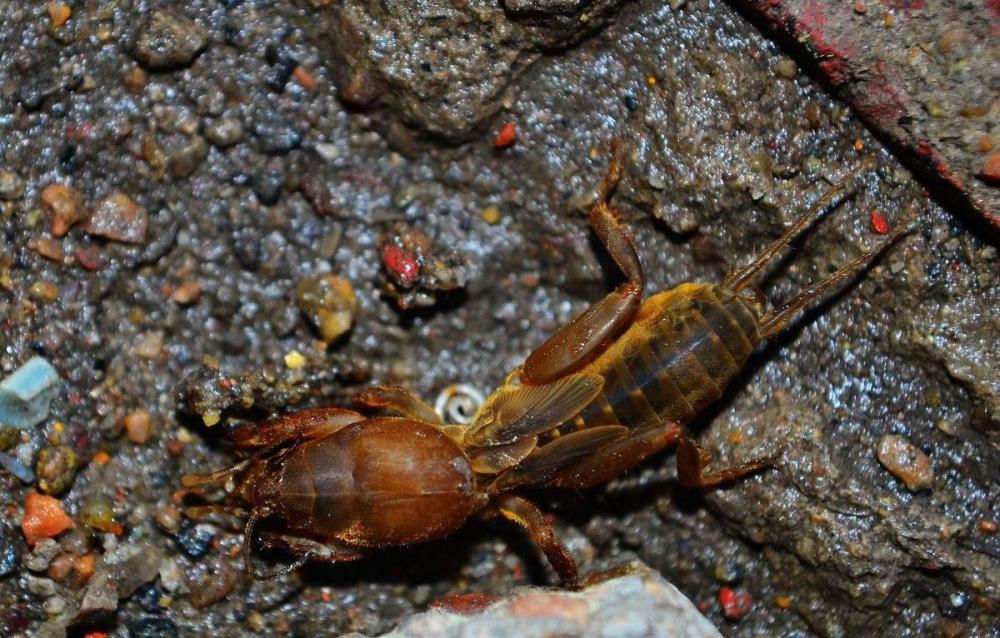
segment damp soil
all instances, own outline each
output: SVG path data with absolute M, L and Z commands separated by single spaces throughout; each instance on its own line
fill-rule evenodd
M 873 162 L 766 282 L 767 298 L 777 303 L 879 241 L 879 217 L 891 226 L 914 214 L 916 228 L 880 261 L 761 350 L 715 408 L 691 425 L 720 465 L 780 452 L 775 468 L 702 495 L 677 488 L 669 451 L 606 487 L 577 493 L 534 492 L 585 571 L 603 570 L 639 557 L 680 588 L 726 636 L 998 636 L 1000 461 L 1000 265 L 995 234 L 974 219 L 943 208 L 854 117 L 724 2 L 594 2 L 427 3 L 399 12 L 364 3 L 212 1 L 166 2 L 71 2 L 0 5 L 1 369 L 6 377 L 34 355 L 53 363 L 63 382 L 45 421 L 0 439 L 22 477 L 0 470 L 0 635 L 55 636 L 99 630 L 122 636 L 378 634 L 441 596 L 555 582 L 534 548 L 515 531 L 496 523 L 473 523 L 444 541 L 256 583 L 242 571 L 238 532 L 182 518 L 179 476 L 232 464 L 225 425 L 302 407 L 344 403 L 368 383 L 400 383 L 430 400 L 455 382 L 490 391 L 535 347 L 618 281 L 588 229 L 585 214 L 608 165 L 611 139 L 624 141 L 628 166 L 613 203 L 632 232 L 652 292 L 686 281 L 721 281 L 861 161 Z M 300 281 L 332 274 L 349 282 L 357 301 L 352 330 L 327 343 L 295 298 Z M 77 525 L 51 545 L 27 547 L 19 525 L 29 491 L 43 489 L 37 472 Z M 75 188 L 77 220 L 42 194 L 51 183 Z M 741 610 L 726 604 L 734 592 L 750 596 Z

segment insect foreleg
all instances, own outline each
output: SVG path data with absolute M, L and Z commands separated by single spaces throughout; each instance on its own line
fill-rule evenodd
M 564 545 L 557 538 L 550 523 L 537 507 L 525 499 L 514 496 L 505 496 L 497 499 L 494 504 L 498 513 L 506 519 L 513 522 L 526 531 L 535 543 L 540 547 L 566 587 L 578 588 L 578 574 L 576 562 Z
M 244 424 L 237 427 L 230 435 L 234 445 L 243 448 L 270 448 L 298 438 L 304 439 L 315 438 L 332 433 L 347 425 L 362 420 L 363 416 L 355 411 L 338 408 L 317 408 L 304 410 L 275 418 L 260 424 Z
M 429 405 L 402 387 L 391 385 L 379 385 L 367 390 L 356 397 L 355 402 L 366 407 L 382 409 L 397 413 L 401 415 L 431 423 L 437 424 L 441 423 L 441 419 L 437 412 Z

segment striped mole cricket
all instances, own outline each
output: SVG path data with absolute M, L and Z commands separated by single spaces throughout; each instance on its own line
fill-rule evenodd
M 362 410 L 382 412 L 378 417 L 340 407 L 309 409 L 234 429 L 233 444 L 253 455 L 227 469 L 181 477 L 185 487 L 225 484 L 226 502 L 188 508 L 193 519 L 218 511 L 246 518 L 242 553 L 249 573 L 264 579 L 296 569 L 307 561 L 351 561 L 384 547 L 408 545 L 445 537 L 474 517 L 500 516 L 523 528 L 538 545 L 566 587 L 578 585 L 577 565 L 540 510 L 516 492 L 531 487 L 583 488 L 606 482 L 669 446 L 677 447 L 677 477 L 682 486 L 706 489 L 773 465 L 778 454 L 710 472 L 708 455 L 684 426 L 701 410 L 718 399 L 762 342 L 780 331 L 800 311 L 831 288 L 857 274 L 906 232 L 908 223 L 901 223 L 875 246 L 774 309 L 767 309 L 764 294 L 753 285 L 765 269 L 809 226 L 860 171 L 861 165 L 840 181 L 770 246 L 719 284 L 685 283 L 643 299 L 644 277 L 633 243 L 609 202 L 624 167 L 619 144 L 614 144 L 612 162 L 588 217 L 592 229 L 626 280 L 542 344 L 484 401 L 467 425 L 446 425 L 434 409 L 402 388 L 382 385 L 366 391 L 357 399 Z M 257 543 L 264 549 L 283 549 L 297 558 L 291 565 L 268 575 L 255 568 L 252 551 Z

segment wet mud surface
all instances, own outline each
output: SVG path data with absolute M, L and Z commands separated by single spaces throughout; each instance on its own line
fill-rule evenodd
M 35 355 L 50 361 L 62 380 L 46 420 L 0 431 L 5 470 L 0 470 L 0 635 L 62 636 L 67 629 L 137 636 L 333 635 L 344 632 L 382 633 L 440 596 L 554 582 L 530 542 L 498 523 L 474 523 L 445 541 L 259 583 L 243 574 L 237 533 L 180 516 L 179 476 L 231 464 L 234 458 L 214 420 L 237 421 L 299 406 L 344 402 L 370 382 L 400 382 L 431 401 L 451 383 L 466 382 L 488 392 L 537 345 L 617 281 L 587 228 L 585 213 L 608 164 L 610 139 L 620 137 L 628 150 L 626 173 L 614 201 L 633 231 L 651 292 L 688 280 L 715 281 L 748 259 L 849 170 L 873 157 L 844 199 L 768 280 L 768 299 L 779 302 L 878 241 L 879 216 L 891 226 L 915 212 L 917 228 L 871 270 L 762 350 L 718 405 L 693 425 L 720 465 L 782 451 L 776 468 L 702 496 L 676 488 L 670 452 L 606 487 L 577 494 L 535 493 L 586 572 L 641 558 L 681 589 L 726 636 L 999 635 L 1000 341 L 997 238 L 977 220 L 943 209 L 855 118 L 725 3 L 506 3 L 506 7 L 423 3 L 415 14 L 374 14 L 363 4 L 237 2 L 188 2 L 183 11 L 155 2 L 80 2 L 64 7 L 0 4 L 0 224 L 5 235 L 0 262 L 1 367 L 5 378 Z M 22 529 L 31 490 L 57 497 L 75 528 L 29 549 Z M 469 42 L 440 35 L 471 22 Z M 468 51 L 498 51 L 488 70 Z M 355 306 L 341 288 L 327 274 L 351 283 Z M 354 327 L 337 337 L 346 311 Z

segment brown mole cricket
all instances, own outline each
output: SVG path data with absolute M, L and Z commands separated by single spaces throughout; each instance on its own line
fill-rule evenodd
M 684 427 L 699 411 L 717 399 L 745 365 L 753 351 L 813 300 L 858 272 L 907 231 L 909 219 L 887 234 L 876 246 L 770 311 L 763 295 L 753 284 L 790 242 L 812 224 L 861 168 L 853 170 L 748 265 L 732 273 L 720 284 L 684 283 L 643 300 L 644 277 L 632 240 L 608 202 L 624 167 L 618 143 L 589 218 L 591 227 L 627 280 L 542 344 L 484 401 L 467 426 L 445 425 L 430 406 L 399 387 L 377 386 L 358 398 L 360 405 L 394 415 L 373 417 L 345 408 L 307 409 L 255 425 L 239 425 L 232 437 L 235 445 L 255 454 L 230 468 L 181 478 L 185 487 L 225 484 L 227 502 L 188 508 L 192 518 L 220 511 L 246 518 L 242 551 L 248 570 L 259 579 L 294 570 L 308 560 L 333 562 L 354 560 L 382 547 L 407 545 L 444 537 L 475 516 L 501 516 L 525 529 L 568 587 L 578 584 L 577 566 L 540 510 L 515 492 L 528 487 L 580 488 L 597 485 L 623 473 L 660 450 L 676 444 L 678 479 L 683 486 L 708 488 L 775 464 L 777 456 L 755 459 L 726 469 L 708 471 L 709 456 Z M 264 548 L 282 548 L 298 558 L 293 564 L 271 575 L 255 569 L 251 551 L 259 541 Z

